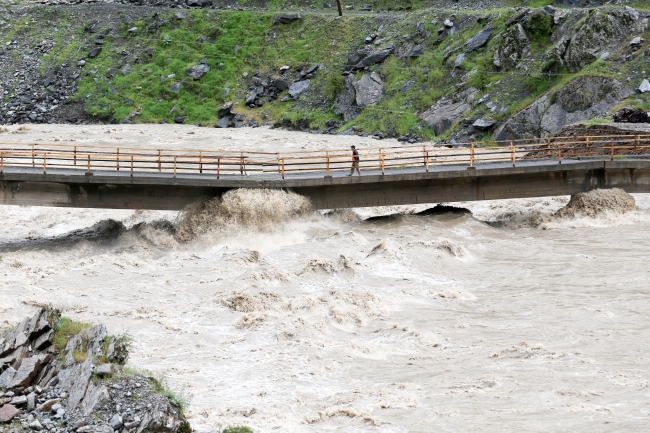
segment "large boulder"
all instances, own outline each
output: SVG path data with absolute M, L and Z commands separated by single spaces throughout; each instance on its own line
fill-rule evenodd
M 541 97 L 528 107 L 515 115 L 496 130 L 495 135 L 497 140 L 507 140 L 521 138 L 546 137 L 558 133 L 564 126 L 578 122 L 601 116 L 615 106 L 621 101 L 632 95 L 632 91 L 620 82 L 616 80 L 599 77 L 579 77 L 571 82 L 561 89 L 551 99 L 548 94 Z
M 354 86 L 356 93 L 356 102 L 359 107 L 364 107 L 375 104 L 377 103 L 383 94 L 384 83 L 380 76 L 377 73 L 373 72 L 372 73 L 363 75 L 361 79 L 354 84 Z
M 280 24 L 288 24 L 292 23 L 296 21 L 299 21 L 303 18 L 299 15 L 277 15 L 279 16 L 274 16 L 273 21 L 273 25 Z
M 624 36 L 624 31 L 618 19 L 612 14 L 602 12 L 598 10 L 591 10 L 585 21 L 576 32 L 570 40 L 568 48 L 565 54 L 565 61 L 570 72 L 577 72 L 586 66 L 594 62 L 608 45 Z
M 426 111 L 419 116 L 437 135 L 444 133 L 467 114 L 471 110 L 473 101 L 478 93 L 478 89 L 470 88 L 439 100 Z
M 310 88 L 311 84 L 311 80 L 306 80 L 300 81 L 294 83 L 289 87 L 288 92 L 292 98 L 296 99 Z
M 515 67 L 530 51 L 530 42 L 522 26 L 517 23 L 508 29 L 494 52 L 493 61 L 495 67 L 502 71 L 507 71 Z
M 486 45 L 495 29 L 494 27 L 490 26 L 486 26 L 475 36 L 470 39 L 466 42 L 466 52 L 471 52 L 480 48 Z
M 371 54 L 367 56 L 361 60 L 355 65 L 354 69 L 359 70 L 372 65 L 383 62 L 389 56 L 394 53 L 394 48 L 391 44 L 387 48 Z

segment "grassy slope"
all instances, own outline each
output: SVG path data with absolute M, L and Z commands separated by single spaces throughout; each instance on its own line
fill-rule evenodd
M 173 121 L 173 116 L 186 115 L 188 123 L 211 125 L 217 120 L 217 107 L 230 99 L 238 103 L 236 110 L 261 122 L 274 123 L 280 121 L 308 123 L 312 129 L 323 129 L 326 120 L 338 118 L 331 110 L 331 101 L 341 85 L 340 70 L 349 53 L 363 46 L 363 39 L 383 25 L 382 44 L 392 43 L 399 47 L 411 43 L 406 36 L 413 35 L 416 21 L 424 22 L 430 35 L 426 40 L 426 54 L 417 59 L 402 59 L 392 56 L 384 64 L 373 67 L 383 78 L 386 84 L 384 96 L 378 104 L 363 111 L 359 117 L 344 127 L 355 125 L 362 131 L 392 131 L 398 134 L 415 133 L 428 137 L 434 136 L 417 117 L 439 98 L 464 85 L 471 85 L 498 98 L 510 108 L 497 117 L 503 119 L 523 108 L 549 89 L 556 89 L 582 74 L 639 78 L 644 67 L 643 49 L 633 53 L 630 62 L 618 62 L 625 53 L 623 48 L 605 61 L 598 61 L 577 74 L 570 74 L 565 70 L 558 75 L 543 75 L 541 59 L 532 63 L 528 71 L 496 72 L 491 63 L 493 49 L 499 40 L 498 35 L 484 48 L 469 54 L 460 71 L 453 72 L 453 64 L 457 51 L 443 63 L 445 53 L 460 47 L 485 25 L 478 19 L 489 17 L 498 34 L 512 13 L 506 9 L 455 14 L 460 31 L 437 46 L 434 42 L 439 25 L 428 24 L 435 20 L 442 22 L 450 12 L 428 10 L 402 15 L 371 14 L 334 19 L 332 15 L 306 14 L 302 22 L 273 27 L 271 13 L 200 10 L 184 11 L 188 18 L 180 21 L 172 19 L 177 10 L 163 11 L 154 17 L 151 10 L 135 9 L 136 20 L 129 23 L 115 24 L 99 21 L 95 35 L 83 31 L 92 18 L 67 13 L 65 8 L 31 8 L 25 15 L 14 21 L 0 43 L 13 39 L 30 39 L 35 43 L 50 35 L 57 41 L 57 47 L 44 58 L 43 70 L 62 64 L 73 65 L 87 54 L 98 34 L 109 31 L 102 54 L 97 58 L 88 60 L 77 97 L 86 99 L 89 112 L 103 119 L 120 121 L 133 113 L 139 113 L 135 121 L 152 123 Z M 251 78 L 244 79 L 243 72 L 273 75 L 283 65 L 299 66 L 321 63 L 327 67 L 318 73 L 311 91 L 299 101 L 267 103 L 264 107 L 252 110 L 242 104 Z M 186 70 L 205 58 L 212 71 L 196 83 L 186 77 Z M 553 42 L 547 35 L 542 35 L 534 43 L 533 54 L 539 57 Z M 169 18 L 170 23 L 151 32 L 150 24 Z M 408 80 L 416 80 L 416 85 L 406 93 L 398 91 Z M 181 92 L 169 91 L 169 85 L 182 81 Z M 629 101 L 650 108 L 647 97 Z M 478 105 L 470 115 L 489 115 Z M 119 71 L 128 63 L 133 67 L 126 77 Z M 232 89 L 228 97 L 224 97 L 224 88 Z M 126 31 L 133 27 L 139 28 L 135 34 Z M 176 76 L 161 83 L 161 77 Z M 148 49 L 154 49 L 153 57 L 147 54 Z M 40 26 L 47 21 L 51 26 Z

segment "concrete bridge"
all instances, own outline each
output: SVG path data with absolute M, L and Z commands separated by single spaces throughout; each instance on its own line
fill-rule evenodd
M 316 209 L 344 208 L 569 195 L 598 188 L 620 188 L 631 193 L 650 193 L 650 161 L 641 155 L 650 144 L 637 138 L 624 141 L 617 137 L 617 142 L 610 140 L 579 142 L 573 139 L 571 147 L 565 142 L 554 143 L 546 139 L 497 147 L 479 148 L 473 144 L 461 149 L 442 149 L 437 146 L 420 146 L 361 150 L 361 176 L 348 177 L 350 162 L 349 151 L 303 152 L 287 154 L 201 151 L 181 152 L 135 149 L 119 149 L 31 146 L 0 146 L 0 204 L 7 205 L 132 209 L 179 210 L 199 199 L 216 196 L 235 188 L 266 188 L 290 190 L 310 198 Z

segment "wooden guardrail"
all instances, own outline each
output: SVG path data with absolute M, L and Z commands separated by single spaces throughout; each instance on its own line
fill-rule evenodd
M 278 173 L 284 179 L 287 174 L 296 173 L 324 172 L 329 177 L 334 170 L 350 170 L 351 154 L 349 149 L 289 152 L 257 152 L 202 150 L 171 150 L 144 148 L 120 148 L 104 146 L 77 146 L 65 144 L 33 144 L 0 142 L 0 174 L 7 167 L 42 168 L 44 174 L 53 168 L 83 170 L 89 173 L 95 171 L 128 171 L 130 176 L 152 173 L 186 174 L 191 173 L 220 177 L 225 174 L 246 175 L 250 173 Z M 447 164 L 471 167 L 482 164 L 504 162 L 515 165 L 519 162 L 543 158 L 556 160 L 561 164 L 563 159 L 581 157 L 595 156 L 607 157 L 613 160 L 616 156 L 645 154 L 650 152 L 650 135 L 629 135 L 612 137 L 594 136 L 537 138 L 481 143 L 458 143 L 455 148 L 446 148 L 447 144 L 425 143 L 419 145 L 369 148 L 359 148 L 361 170 L 380 170 L 383 174 L 388 170 L 420 167 L 427 171 L 433 166 Z

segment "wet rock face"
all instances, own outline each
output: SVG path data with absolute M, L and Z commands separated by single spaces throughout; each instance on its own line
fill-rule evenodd
M 509 28 L 497 48 L 494 54 L 493 61 L 495 67 L 502 71 L 507 71 L 513 69 L 530 51 L 530 42 L 522 26 L 518 23 Z

